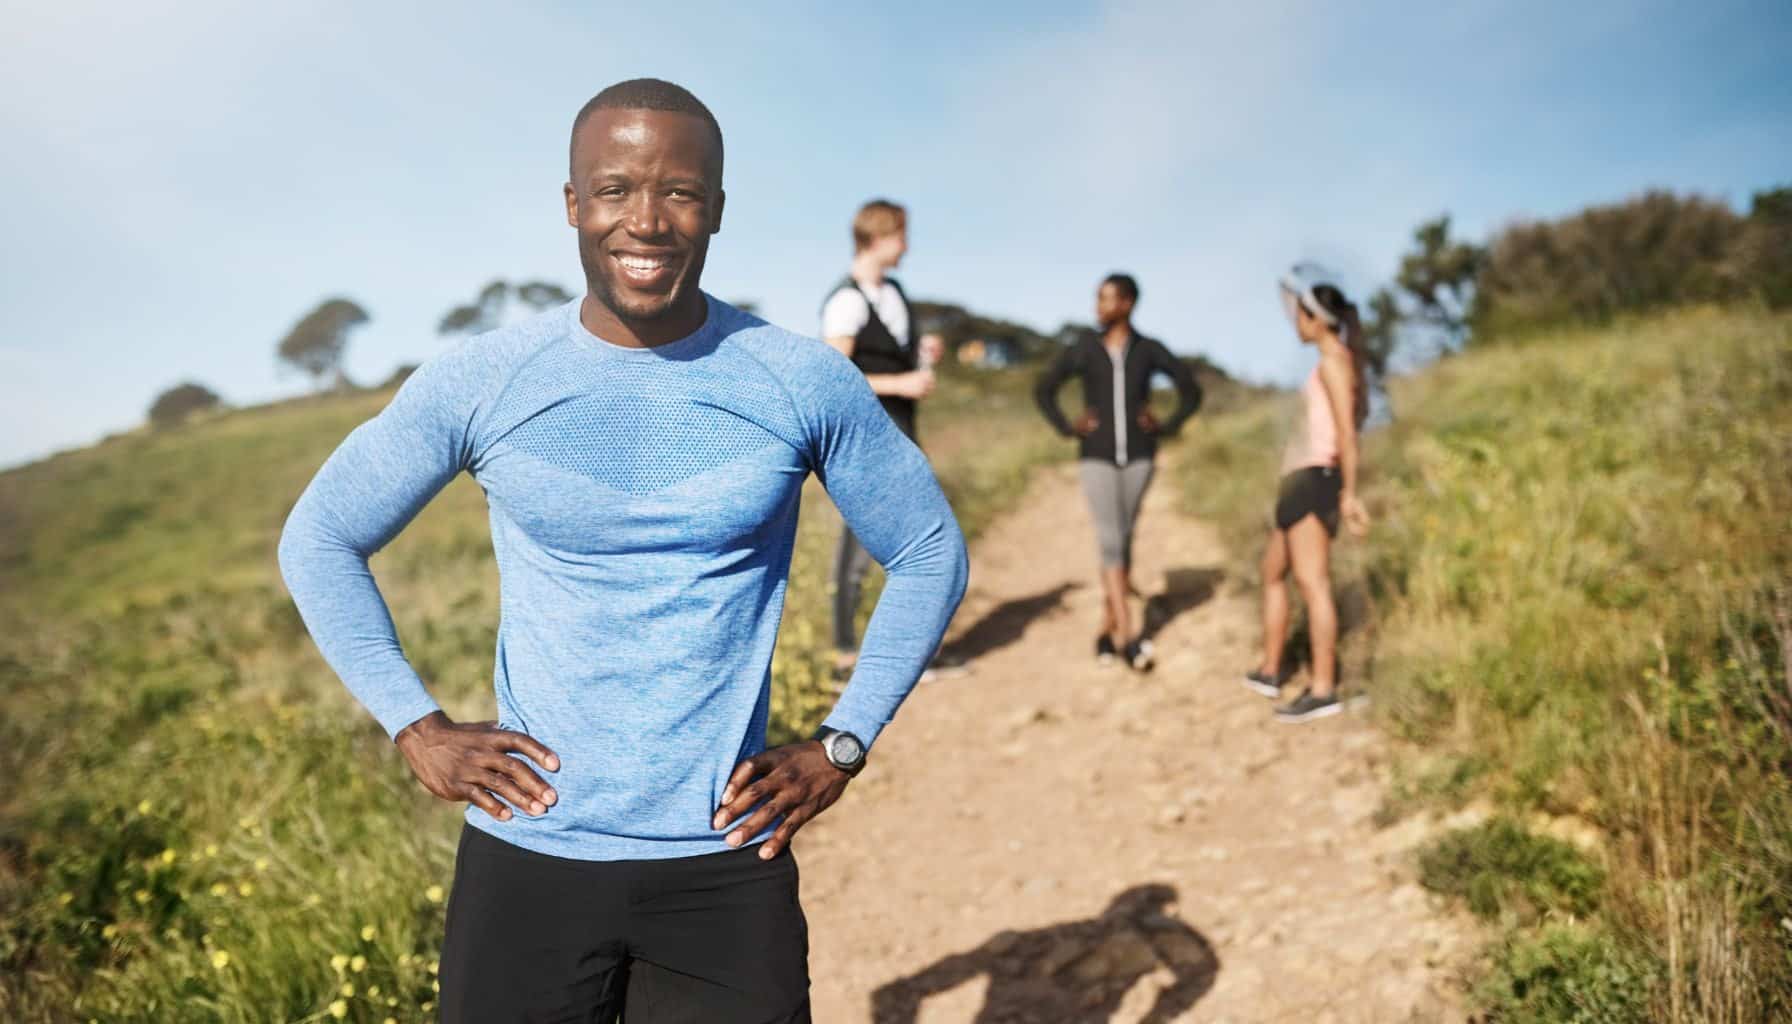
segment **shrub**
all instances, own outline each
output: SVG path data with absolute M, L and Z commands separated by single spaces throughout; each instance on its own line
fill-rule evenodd
M 217 407 L 222 403 L 220 397 L 208 388 L 195 382 L 184 382 L 165 391 L 154 400 L 148 412 L 148 418 L 152 426 L 169 427 L 177 425 L 195 413 Z

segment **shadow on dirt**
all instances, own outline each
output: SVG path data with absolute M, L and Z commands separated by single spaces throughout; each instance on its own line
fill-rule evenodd
M 1177 890 L 1167 884 L 1147 884 L 1124 890 L 1096 917 L 1023 932 L 1002 931 L 973 950 L 950 955 L 920 972 L 882 985 L 871 997 L 871 1015 L 876 1024 L 914 1024 L 925 1000 L 982 977 L 989 979 L 984 1004 L 973 1019 L 974 1024 L 1018 1024 L 1049 1021 L 1107 1021 L 1127 1002 L 1134 1013 L 1143 1009 L 1142 1023 L 1163 1024 L 1180 1016 L 1211 989 L 1221 964 L 1206 938 L 1171 913 Z

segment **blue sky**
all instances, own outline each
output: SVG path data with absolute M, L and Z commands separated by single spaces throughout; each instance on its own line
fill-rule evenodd
M 860 200 L 884 194 L 910 206 L 912 250 L 901 275 L 910 291 L 1048 327 L 1087 316 L 1095 281 L 1118 268 L 1142 281 L 1141 328 L 1256 379 L 1290 381 L 1306 364 L 1275 303 L 1273 279 L 1294 260 L 1319 259 L 1365 290 L 1389 276 L 1414 224 L 1445 210 L 1474 238 L 1516 217 L 1546 217 L 1660 186 L 1745 204 L 1753 190 L 1792 180 L 1792 6 L 1770 3 L 1207 4 L 1166 2 L 1058 4 L 665 4 L 246 4 L 209 0 L 123 5 L 67 0 L 9 9 L 0 43 L 1 227 L 10 241 L 0 282 L 0 466 L 134 427 L 160 389 L 192 377 L 243 405 L 301 391 L 305 382 L 276 370 L 272 347 L 294 321 L 326 295 L 350 295 L 374 317 L 350 342 L 349 373 L 367 381 L 438 351 L 437 318 L 494 277 L 582 283 L 560 199 L 569 119 L 586 97 L 614 80 L 648 74 L 681 81 L 713 107 L 728 138 L 728 218 L 712 249 L 705 285 L 723 298 L 756 298 L 770 319 L 812 333 L 819 299 L 850 256 L 847 223 Z

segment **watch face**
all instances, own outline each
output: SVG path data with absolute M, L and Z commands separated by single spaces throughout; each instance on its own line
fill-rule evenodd
M 855 737 L 850 734 L 838 734 L 833 738 L 832 751 L 836 762 L 847 765 L 851 765 L 856 763 L 864 757 L 864 749 L 862 743 Z

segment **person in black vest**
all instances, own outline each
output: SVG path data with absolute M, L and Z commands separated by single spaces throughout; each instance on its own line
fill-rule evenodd
M 849 275 L 836 285 L 823 304 L 821 337 L 848 357 L 865 375 L 871 389 L 904 435 L 916 442 L 916 406 L 934 390 L 933 366 L 942 355 L 943 341 L 931 333 L 917 340 L 911 307 L 900 285 L 887 274 L 898 266 L 907 248 L 906 215 L 903 206 L 880 198 L 863 204 L 852 224 L 855 252 Z M 837 672 L 849 671 L 857 655 L 856 617 L 863 580 L 872 558 L 849 529 L 843 527 L 835 559 L 833 620 Z
M 1102 331 L 1069 345 L 1038 380 L 1035 398 L 1044 415 L 1063 436 L 1080 438 L 1079 470 L 1096 524 L 1104 594 L 1103 623 L 1095 645 L 1098 659 L 1106 663 L 1121 654 L 1133 669 L 1144 672 L 1153 666 L 1149 642 L 1133 634 L 1128 605 L 1133 532 L 1142 499 L 1153 473 L 1158 438 L 1173 435 L 1201 404 L 1202 392 L 1190 369 L 1160 342 L 1136 333 L 1130 319 L 1140 291 L 1130 275 L 1112 273 L 1098 288 L 1096 310 Z M 1178 406 L 1168 420 L 1160 422 L 1148 407 L 1152 378 L 1159 373 L 1169 376 L 1178 391 Z M 1066 419 L 1057 399 L 1060 387 L 1074 376 L 1082 385 L 1084 410 L 1074 423 Z

